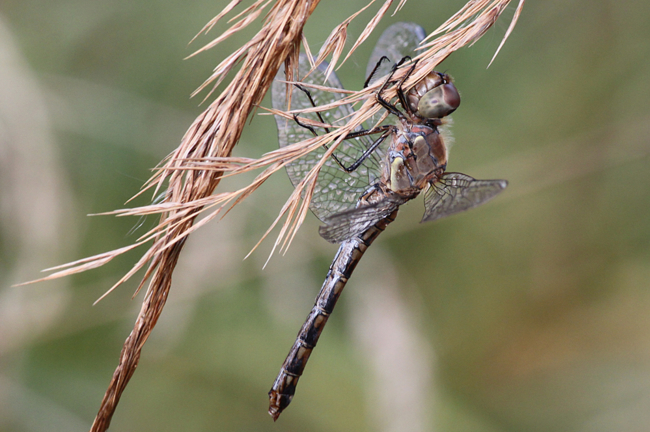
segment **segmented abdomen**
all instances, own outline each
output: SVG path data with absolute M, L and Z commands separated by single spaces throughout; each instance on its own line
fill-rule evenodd
M 309 357 L 318 340 L 327 321 L 334 308 L 339 297 L 349 278 L 363 254 L 374 240 L 395 218 L 397 213 L 397 209 L 387 217 L 381 220 L 362 234 L 342 242 L 336 255 L 330 267 L 322 287 L 317 297 L 314 305 L 300 331 L 269 393 L 270 402 L 269 407 L 269 413 L 275 420 L 290 403 L 298 381 L 303 372 Z

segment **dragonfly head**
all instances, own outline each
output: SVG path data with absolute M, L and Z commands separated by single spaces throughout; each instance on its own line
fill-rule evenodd
M 449 115 L 459 107 L 460 103 L 460 96 L 458 91 L 453 83 L 450 77 L 446 74 L 435 72 L 437 74 L 436 81 L 438 81 L 437 85 L 429 90 L 421 96 L 418 102 L 416 111 L 419 116 L 429 119 L 439 119 Z

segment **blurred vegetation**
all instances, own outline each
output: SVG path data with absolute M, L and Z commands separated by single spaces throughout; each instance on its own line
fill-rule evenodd
M 455 54 L 440 67 L 454 76 L 464 101 L 456 115 L 449 169 L 477 177 L 509 179 L 511 187 L 491 204 L 434 224 L 418 225 L 423 205 L 411 202 L 362 261 L 314 354 L 292 405 L 275 424 L 266 413 L 267 392 L 317 292 L 336 248 L 318 239 L 316 218 L 310 217 L 289 252 L 261 269 L 272 244 L 269 240 L 245 262 L 243 258 L 271 222 L 292 189 L 287 178 L 279 175 L 234 211 L 191 238 L 177 270 L 168 306 L 143 352 L 140 365 L 116 412 L 111 430 L 170 431 L 422 431 L 645 431 L 650 420 L 650 192 L 650 69 L 650 5 L 634 1 L 527 2 L 517 28 L 491 67 L 485 69 L 508 25 L 503 20 L 476 45 Z M 242 44 L 252 29 L 189 61 L 181 60 L 209 39 L 186 44 L 226 2 L 25 0 L 3 0 L 0 15 L 0 431 L 83 431 L 89 428 L 136 315 L 142 295 L 130 301 L 136 279 L 93 307 L 91 303 L 129 269 L 140 250 L 92 272 L 56 282 L 12 289 L 11 284 L 36 278 L 40 269 L 126 245 L 156 221 L 83 215 L 121 208 L 149 175 L 149 170 L 170 152 L 200 110 L 200 99 L 188 97 L 223 56 Z M 383 20 L 381 30 L 396 21 L 415 21 L 431 31 L 465 3 L 457 0 L 430 2 L 410 0 L 397 16 Z M 365 3 L 348 1 L 320 4 L 306 33 L 315 51 L 335 26 Z M 277 147 L 273 119 L 257 115 L 245 132 L 236 154 L 254 157 Z M 342 81 L 353 89 L 363 85 L 365 64 L 378 32 L 338 71 Z M 352 40 L 362 31 L 370 12 L 350 25 Z M 223 182 L 222 189 L 244 184 L 247 177 Z

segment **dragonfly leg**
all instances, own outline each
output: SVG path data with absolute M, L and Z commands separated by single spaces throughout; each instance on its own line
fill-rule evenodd
M 370 74 L 366 80 L 363 87 L 365 89 L 369 84 L 369 83 L 374 76 L 380 66 L 385 60 L 390 61 L 390 59 L 386 56 L 382 56 L 379 60 Z
M 407 112 L 412 116 L 413 113 L 408 104 L 402 87 L 404 83 L 412 74 L 416 66 L 418 61 L 416 60 L 411 66 L 409 70 L 401 80 L 398 84 L 397 93 L 400 103 Z M 387 56 L 382 56 L 377 63 L 365 82 L 363 88 L 367 87 L 378 69 L 385 60 L 391 61 Z M 411 59 L 407 56 L 402 58 L 396 66 L 397 67 L 404 63 L 406 59 Z M 393 107 L 397 110 L 396 106 L 391 104 L 381 98 L 387 105 L 391 105 Z M 391 73 L 391 77 L 395 73 L 396 69 L 395 67 Z M 385 89 L 386 83 L 385 83 L 381 90 Z
M 393 82 L 392 79 L 394 75 L 401 65 L 412 58 L 405 56 L 397 63 L 393 67 L 391 73 L 377 93 L 376 96 L 378 103 L 392 114 L 398 117 L 403 122 L 408 120 L 404 114 L 398 109 L 396 105 L 388 101 L 383 98 L 382 94 L 387 88 L 390 83 Z M 411 69 L 408 74 L 412 73 Z M 400 83 L 403 81 L 401 79 Z
M 308 98 L 313 108 L 317 107 L 310 92 L 305 88 L 301 85 L 295 84 L 296 88 L 297 88 L 303 92 Z M 320 112 L 316 111 L 316 115 L 317 115 L 320 122 L 325 124 L 325 122 L 320 113 Z M 316 136 L 318 136 L 313 129 L 308 127 L 307 129 L 308 129 Z M 328 133 L 329 133 L 329 129 L 325 127 L 323 129 Z M 299 122 L 297 123 L 301 126 L 304 127 L 306 126 Z M 296 120 L 296 116 L 294 116 L 294 120 Z
M 380 144 L 389 136 L 391 132 L 390 130 L 386 130 L 380 137 L 373 142 L 369 148 L 364 151 L 364 152 L 354 163 L 347 167 L 340 161 L 336 155 L 332 154 L 332 157 L 342 170 L 348 173 L 355 171 L 373 151 L 375 151 Z M 294 121 L 300 126 L 310 131 L 314 136 L 318 136 L 314 128 L 301 122 L 295 114 L 294 117 Z M 353 139 L 359 136 L 364 136 L 355 133 L 354 136 L 348 137 L 347 136 L 343 139 Z M 366 135 L 367 135 L 369 131 L 361 131 Z M 324 145 L 327 150 L 330 146 Z
M 349 133 L 342 139 L 346 140 L 356 138 L 363 136 L 374 134 L 387 131 L 388 126 L 381 126 L 376 128 L 370 129 L 364 129 Z M 316 108 L 317 106 L 311 94 L 311 92 L 302 86 L 297 84 L 294 85 L 305 94 L 311 103 L 312 107 Z M 313 128 L 303 123 L 298 120 L 296 115 L 294 115 L 294 119 L 298 124 L 300 126 L 309 130 L 316 136 L 318 135 Z M 322 117 L 320 112 L 316 111 L 315 113 L 318 117 L 319 121 L 324 124 L 327 124 Z M 330 132 L 329 128 L 323 127 L 326 133 Z
M 398 117 L 403 122 L 409 122 L 406 116 L 398 109 L 396 105 L 384 99 L 381 94 L 385 91 L 393 76 L 402 64 L 411 59 L 409 56 L 404 56 L 399 62 L 394 65 L 391 73 L 378 92 L 376 96 L 378 102 L 390 112 Z M 402 87 L 404 83 L 414 71 L 417 64 L 416 60 L 409 68 L 409 69 L 405 74 L 397 83 L 397 88 L 396 90 L 399 102 L 410 117 L 414 115 L 408 103 L 407 103 L 405 94 Z M 408 140 L 408 145 L 411 151 L 413 151 L 413 143 Z M 416 154 L 413 159 L 417 159 Z
M 407 79 L 411 76 L 414 71 L 418 61 L 416 60 L 407 72 L 399 83 L 398 83 L 396 92 L 400 103 L 405 111 L 411 116 L 415 114 L 412 110 L 406 99 L 406 96 L 403 89 L 403 85 Z
M 339 163 L 339 164 L 345 171 L 349 173 L 355 171 L 364 161 L 370 154 L 376 150 L 379 146 L 387 137 L 391 135 L 391 131 L 389 130 L 384 133 L 372 143 L 370 147 L 349 167 L 345 167 Z
M 365 160 L 368 156 L 374 152 L 383 141 L 392 133 L 395 128 L 394 126 L 386 125 L 370 129 L 366 129 L 350 133 L 345 136 L 343 140 L 353 139 L 373 134 L 382 133 L 382 135 L 373 142 L 364 152 L 359 158 L 347 168 L 334 153 L 332 157 L 342 170 L 348 173 L 355 171 Z M 298 119 L 297 115 L 293 115 L 294 121 L 300 126 L 310 131 L 315 136 L 319 136 L 313 127 L 302 122 Z M 317 107 L 310 92 L 302 86 L 296 84 L 295 86 L 304 93 L 308 98 L 313 107 Z M 316 113 L 321 123 L 326 123 L 319 112 Z M 329 128 L 323 127 L 326 133 L 329 133 Z M 327 149 L 330 149 L 327 144 L 322 145 Z
M 319 136 L 318 135 L 313 127 L 304 123 L 299 120 L 298 116 L 294 114 L 293 117 L 294 120 L 299 126 L 308 130 L 315 136 Z
M 396 94 L 397 92 L 398 99 L 403 108 L 411 118 L 415 115 L 406 99 L 406 96 L 403 90 L 403 86 L 406 80 L 411 76 L 414 71 L 418 61 L 416 60 L 411 66 L 404 76 L 397 85 Z M 408 143 L 409 149 L 413 152 L 413 144 L 409 139 Z M 414 152 L 413 155 L 414 160 L 417 160 L 417 156 Z

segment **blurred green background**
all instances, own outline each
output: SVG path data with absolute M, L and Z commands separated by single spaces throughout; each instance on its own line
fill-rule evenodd
M 336 248 L 317 237 L 318 221 L 310 215 L 286 256 L 276 256 L 262 269 L 273 242 L 267 240 L 248 260 L 242 260 L 277 214 L 292 188 L 282 173 L 220 221 L 192 236 L 178 265 L 169 302 L 145 349 L 138 369 L 120 402 L 110 430 L 125 431 L 642 431 L 650 429 L 650 142 L 650 4 L 636 1 L 557 0 L 527 3 L 518 25 L 491 68 L 485 69 L 506 29 L 514 8 L 478 43 L 455 54 L 439 68 L 453 75 L 464 100 L 455 120 L 449 169 L 481 178 L 507 178 L 511 187 L 489 205 L 436 223 L 420 225 L 422 202 L 411 202 L 363 258 L 311 360 L 292 404 L 275 424 L 266 413 L 269 388 L 321 284 Z M 121 208 L 150 175 L 150 169 L 173 150 L 202 106 L 188 95 L 204 81 L 218 61 L 245 41 L 258 26 L 191 60 L 181 60 L 211 38 L 203 37 L 189 47 L 187 43 L 226 2 L 162 0 L 157 1 L 3 0 L 0 11 L 0 431 L 83 431 L 89 429 L 143 297 L 131 300 L 137 277 L 95 306 L 91 304 L 129 269 L 143 250 L 128 254 L 101 268 L 63 280 L 17 288 L 13 284 L 39 277 L 38 270 L 130 244 L 157 221 L 84 215 Z M 394 17 L 384 17 L 379 31 L 396 21 L 415 21 L 430 31 L 464 5 L 464 1 L 411 1 Z M 366 2 L 321 2 L 306 29 L 312 49 L 317 50 L 332 29 Z M 235 154 L 254 158 L 277 147 L 272 118 L 255 116 Z M 338 72 L 346 87 L 361 88 L 366 63 L 378 30 Z M 354 20 L 348 31 L 354 41 L 375 9 Z M 249 177 L 222 182 L 221 191 L 246 184 Z M 146 204 L 149 194 L 132 205 Z

